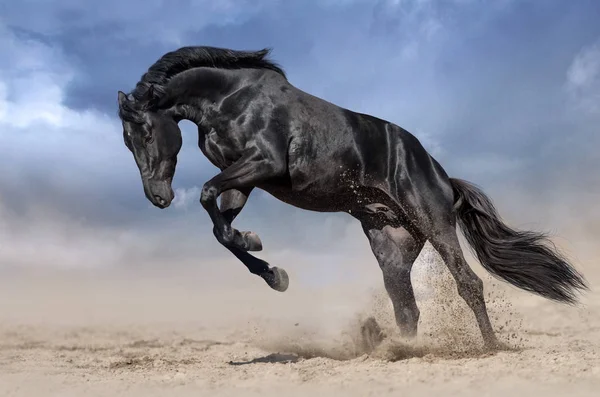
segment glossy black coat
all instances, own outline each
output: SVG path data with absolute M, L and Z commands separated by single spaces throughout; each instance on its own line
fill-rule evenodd
M 360 222 L 383 272 L 385 286 L 393 303 L 398 326 L 407 337 L 416 335 L 419 313 L 410 280 L 411 268 L 425 242 L 429 241 L 440 254 L 456 281 L 459 293 L 473 310 L 487 346 L 498 346 L 485 306 L 482 283 L 464 260 L 456 232 L 457 220 L 483 266 L 493 274 L 519 287 L 558 301 L 575 303 L 575 290 L 585 288 L 585 280 L 564 258 L 546 246 L 544 234 L 513 230 L 502 222 L 491 202 L 480 189 L 462 180 L 450 178 L 439 163 L 427 152 L 416 137 L 397 125 L 375 117 L 345 109 L 296 88 L 288 81 L 283 70 L 265 58 L 269 51 L 245 52 L 207 47 L 185 47 L 165 55 L 152 66 L 129 95 L 119 91 L 119 113 L 123 123 L 125 143 L 132 152 L 140 171 L 146 196 L 157 207 L 166 209 L 174 198 L 171 183 L 182 142 L 178 122 L 184 118 L 198 125 L 200 150 L 222 171 L 203 185 L 200 201 L 212 220 L 216 238 L 247 266 L 251 272 L 260 276 L 274 289 L 284 291 L 288 284 L 287 273 L 249 254 L 263 248 L 256 233 L 239 231 L 230 226 L 254 188 L 261 188 L 287 204 L 312 211 L 348 213 Z

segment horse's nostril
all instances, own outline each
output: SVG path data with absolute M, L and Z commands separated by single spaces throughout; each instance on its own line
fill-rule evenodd
M 166 202 L 166 200 L 161 197 L 157 195 L 154 196 L 155 199 L 160 205 L 164 205 Z

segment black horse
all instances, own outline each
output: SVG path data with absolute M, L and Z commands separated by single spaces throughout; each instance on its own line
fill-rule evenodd
M 262 243 L 255 233 L 238 231 L 231 226 L 254 188 L 263 189 L 284 202 L 303 209 L 322 212 L 345 212 L 360 221 L 383 273 L 384 284 L 393 304 L 396 321 L 403 335 L 410 337 L 416 335 L 419 313 L 410 279 L 411 266 L 428 240 L 441 256 L 456 281 L 459 294 L 474 312 L 486 346 L 494 348 L 499 346 L 486 310 L 482 281 L 465 262 L 456 231 L 457 221 L 481 264 L 494 275 L 518 287 L 556 301 L 575 304 L 578 290 L 586 290 L 586 280 L 552 247 L 544 234 L 511 229 L 501 220 L 489 198 L 477 187 L 463 180 L 450 178 L 438 162 L 426 151 L 417 138 L 397 125 L 369 115 L 353 112 L 306 93 L 291 85 L 280 67 L 267 59 L 269 49 L 253 52 L 199 46 L 181 48 L 166 54 L 150 67 L 130 94 L 118 92 L 119 115 L 123 125 L 125 144 L 133 154 L 140 172 L 146 197 L 158 208 L 167 208 L 174 197 L 171 185 L 182 140 L 178 122 L 186 118 L 198 125 L 200 150 L 222 171 L 203 185 L 200 201 L 213 222 L 215 238 L 246 265 L 250 272 L 260 276 L 275 290 L 286 291 L 288 284 L 287 273 L 247 253 L 262 250 Z

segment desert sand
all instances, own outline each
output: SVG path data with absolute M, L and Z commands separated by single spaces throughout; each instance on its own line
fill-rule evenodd
M 596 292 L 600 274 L 589 261 L 583 268 L 593 290 L 582 298 L 582 305 L 573 307 L 552 303 L 485 277 L 489 309 L 499 336 L 513 349 L 494 353 L 481 350 L 480 338 L 472 315 L 457 295 L 454 284 L 443 268 L 427 263 L 415 267 L 413 277 L 421 312 L 419 338 L 409 343 L 396 335 L 389 303 L 385 297 L 375 262 L 363 266 L 368 277 L 335 285 L 304 285 L 299 275 L 302 271 L 316 275 L 319 267 L 290 266 L 291 288 L 283 294 L 271 290 L 259 279 L 249 274 L 232 259 L 214 266 L 214 272 L 200 271 L 205 264 L 180 268 L 166 264 L 161 271 L 73 270 L 53 271 L 37 269 L 6 271 L 0 282 L 0 396 L 299 396 L 316 395 L 363 396 L 521 396 L 598 396 L 600 388 L 600 295 Z M 361 350 L 358 335 L 360 320 L 374 315 L 389 336 L 371 355 Z

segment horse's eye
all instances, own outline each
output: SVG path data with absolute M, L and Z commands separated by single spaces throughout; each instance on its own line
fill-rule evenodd
M 153 141 L 153 135 L 151 134 L 149 134 L 145 136 L 144 141 L 146 145 L 151 144 Z

